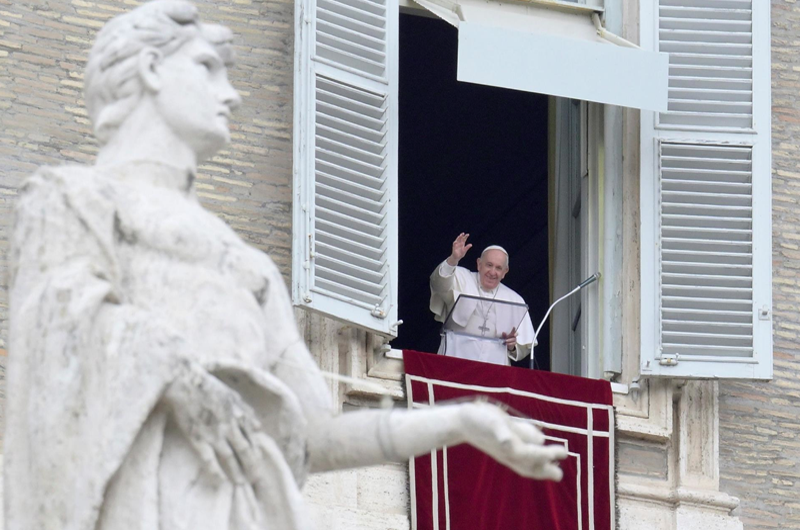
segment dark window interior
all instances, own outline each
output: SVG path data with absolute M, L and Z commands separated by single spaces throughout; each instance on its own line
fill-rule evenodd
M 437 352 L 441 325 L 429 311 L 429 275 L 437 265 L 449 255 L 452 242 L 461 231 L 468 232 L 474 246 L 460 264 L 473 271 L 481 250 L 492 243 L 502 245 L 510 252 L 510 271 L 503 282 L 521 294 L 528 303 L 535 328 L 545 313 L 549 303 L 547 180 L 547 96 L 460 82 L 456 80 L 458 30 L 439 19 L 400 14 L 399 217 L 399 314 L 404 322 L 392 347 Z M 545 325 L 536 348 L 537 368 L 549 371 L 549 328 Z

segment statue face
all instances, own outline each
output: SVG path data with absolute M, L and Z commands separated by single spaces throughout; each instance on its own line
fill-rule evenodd
M 200 160 L 209 158 L 230 141 L 229 119 L 233 110 L 239 106 L 241 98 L 228 79 L 226 66 L 213 46 L 203 38 L 198 37 L 186 43 L 180 50 L 166 57 L 155 67 L 160 79 L 160 88 L 156 96 L 157 109 L 169 128 L 192 148 Z

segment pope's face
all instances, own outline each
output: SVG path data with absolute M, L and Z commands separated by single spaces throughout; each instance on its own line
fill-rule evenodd
M 478 273 L 480 278 L 481 286 L 486 290 L 490 290 L 496 288 L 503 279 L 508 271 L 506 254 L 499 250 L 493 249 L 484 253 L 483 257 L 477 260 Z
M 169 128 L 195 152 L 200 161 L 209 158 L 230 141 L 229 119 L 232 111 L 241 103 L 241 98 L 229 82 L 225 65 L 214 47 L 206 40 L 198 37 L 186 43 L 176 52 L 164 58 L 158 70 L 162 84 L 156 98 L 158 109 Z

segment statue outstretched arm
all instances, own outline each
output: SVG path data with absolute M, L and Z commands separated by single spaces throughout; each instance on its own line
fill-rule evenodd
M 385 410 L 352 412 L 323 420 L 310 426 L 309 451 L 311 471 L 322 471 L 383 463 L 388 461 L 399 462 L 441 447 L 467 443 L 483 451 L 522 476 L 537 479 L 561 480 L 562 472 L 556 463 L 567 456 L 565 448 L 557 445 L 544 446 L 545 436 L 532 424 L 510 416 L 494 405 L 482 401 L 438 406 L 422 410 Z
M 467 443 L 483 451 L 523 476 L 534 478 L 560 480 L 562 473 L 556 462 L 566 457 L 566 450 L 560 446 L 544 446 L 544 435 L 532 424 L 513 418 L 494 405 L 483 402 L 477 402 L 438 406 L 422 410 L 364 410 L 334 415 L 330 396 L 330 391 L 312 357 L 298 336 L 296 341 L 286 349 L 273 371 L 298 397 L 308 422 L 307 444 L 310 472 L 317 472 L 394 462 L 402 462 L 440 447 Z M 288 297 L 282 290 L 275 289 L 276 300 L 273 313 L 282 326 L 294 326 L 294 322 L 287 317 L 280 321 L 280 315 L 291 315 Z

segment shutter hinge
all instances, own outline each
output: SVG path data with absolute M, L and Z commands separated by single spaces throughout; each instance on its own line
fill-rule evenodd
M 678 364 L 679 356 L 678 354 L 662 354 L 659 360 L 659 364 L 665 366 L 674 366 Z
M 759 310 L 758 315 L 759 320 L 770 320 L 771 316 L 771 312 L 769 307 L 765 305 Z

